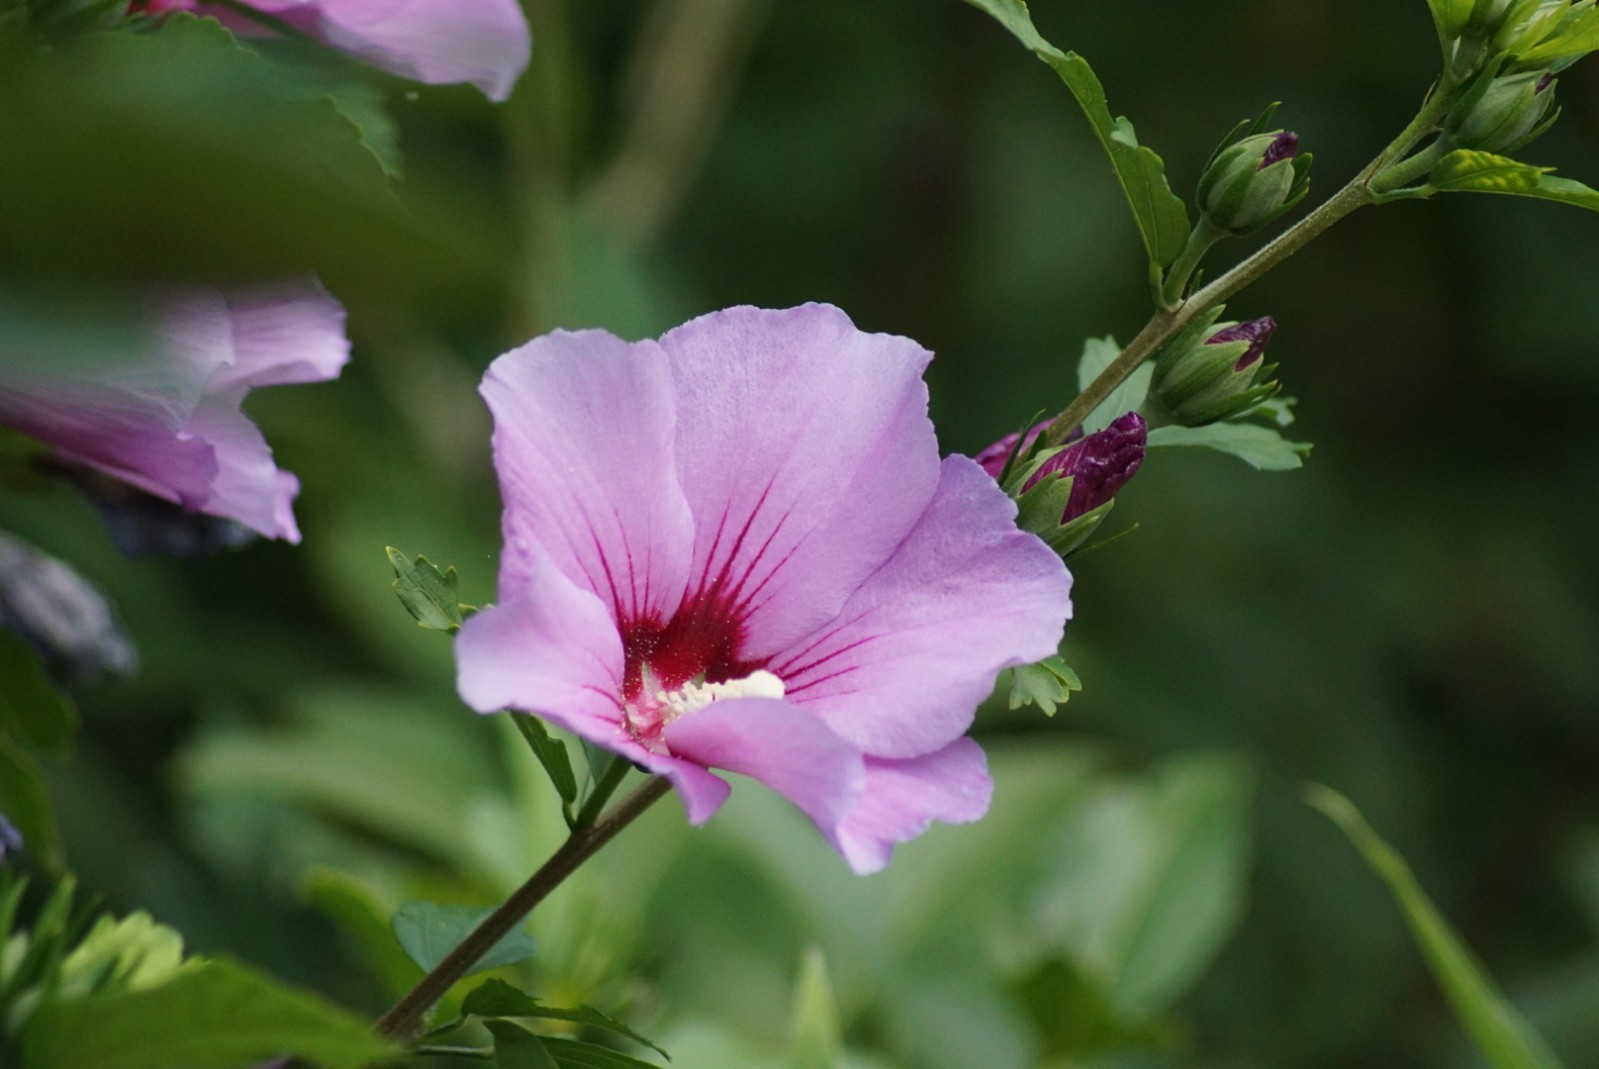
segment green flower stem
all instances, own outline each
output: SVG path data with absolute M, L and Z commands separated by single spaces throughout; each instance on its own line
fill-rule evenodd
M 413 1040 L 419 1035 L 424 1015 L 492 948 L 583 863 L 668 791 L 671 784 L 657 775 L 643 783 L 591 826 L 574 827 L 564 844 L 516 891 L 461 942 L 449 955 L 375 1023 L 374 1030 L 387 1037 L 404 1042 Z M 626 761 L 619 762 L 624 772 L 631 767 Z
M 1166 273 L 1165 282 L 1159 293 L 1159 303 L 1161 307 L 1170 310 L 1180 306 L 1189 281 L 1205 255 L 1227 233 L 1212 225 L 1208 216 L 1201 214 L 1190 234 L 1184 250 Z
M 1117 358 L 1051 422 L 1045 433 L 1046 444 L 1059 445 L 1093 410 L 1116 390 L 1139 366 L 1156 354 L 1190 323 L 1251 284 L 1351 212 L 1378 201 L 1378 192 L 1373 189 L 1374 178 L 1396 172 L 1402 176 L 1416 164 L 1405 157 L 1423 140 L 1436 132 L 1459 87 L 1451 81 L 1437 87 L 1408 126 L 1346 185 L 1292 227 L 1174 308 L 1159 308 Z M 1173 279 L 1196 246 L 1193 237 L 1170 275 Z M 1418 161 L 1429 154 L 1425 151 L 1414 158 Z
M 581 829 L 593 826 L 616 789 L 633 766 L 630 761 L 614 755 L 596 780 L 593 789 L 576 816 L 573 827 Z

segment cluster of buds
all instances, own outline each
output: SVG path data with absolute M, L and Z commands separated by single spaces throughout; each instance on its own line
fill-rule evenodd
M 1214 154 L 1202 172 L 1195 197 L 1205 220 L 1221 234 L 1242 235 L 1274 221 L 1307 194 L 1311 154 L 1299 152 L 1299 137 L 1291 131 L 1251 132 L 1263 122 L 1236 131 Z
M 1468 5 L 1435 5 L 1435 16 L 1451 79 L 1465 88 L 1446 120 L 1444 134 L 1449 147 L 1504 153 L 1513 152 L 1543 133 L 1555 119 L 1554 94 L 1557 74 L 1589 52 L 1599 37 L 1599 12 L 1593 0 L 1476 0 Z
M 1282 384 L 1270 378 L 1277 365 L 1264 363 L 1265 350 L 1277 327 L 1270 316 L 1247 321 L 1215 323 L 1223 309 L 1218 307 L 1174 338 L 1156 360 L 1150 399 L 1145 403 L 1156 425 L 1171 423 L 1192 426 L 1208 424 L 1246 412 L 1279 392 Z
M 1114 497 L 1143 464 L 1149 426 L 1138 412 L 1127 412 L 1101 430 L 1083 436 L 1079 430 L 1066 446 L 1040 448 L 1040 438 L 1048 423 L 1037 424 L 1025 433 L 1009 434 L 974 457 L 1018 503 L 1018 526 L 1039 536 L 1063 558 L 1082 546 L 1110 511 Z

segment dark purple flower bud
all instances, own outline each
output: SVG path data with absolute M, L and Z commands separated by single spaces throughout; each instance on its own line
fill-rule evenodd
M 1297 155 L 1299 140 L 1297 133 L 1285 130 L 1278 133 L 1266 149 L 1257 170 L 1263 170 L 1272 165 L 1287 160 L 1291 160 Z
M 1129 412 L 1118 418 L 1103 430 L 1090 434 L 1051 457 L 1029 480 L 1023 491 L 1050 473 L 1074 479 L 1067 506 L 1059 521 L 1063 525 L 1106 503 L 1132 478 L 1144 460 L 1148 429 L 1145 419 L 1136 412 Z
M 133 670 L 137 657 L 131 644 L 118 627 L 110 607 L 101 592 L 63 562 L 14 537 L 0 534 L 0 627 L 14 632 L 37 652 L 50 676 L 70 688 L 105 674 L 127 674 Z
M 20 851 L 24 845 L 23 837 L 17 829 L 9 823 L 4 814 L 0 814 L 0 864 L 3 864 L 8 854 L 14 854 Z
M 1012 433 L 1007 435 L 980 451 L 973 458 L 989 475 L 997 480 L 1003 472 L 1005 464 L 1016 448 L 1020 433 Z M 1024 453 L 1050 423 L 1046 420 L 1037 424 L 1028 430 L 1026 440 L 1022 447 Z
M 1274 318 L 1267 316 L 1234 324 L 1217 331 L 1207 339 L 1206 344 L 1213 345 L 1242 341 L 1247 342 L 1248 346 L 1234 364 L 1234 371 L 1242 371 L 1263 358 L 1266 348 L 1277 328 Z

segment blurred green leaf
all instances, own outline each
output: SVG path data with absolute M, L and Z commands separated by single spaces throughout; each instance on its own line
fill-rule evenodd
M 1199 427 L 1166 426 L 1150 431 L 1147 444 L 1150 448 L 1195 447 L 1207 448 L 1237 457 L 1258 471 L 1283 471 L 1300 469 L 1312 444 L 1285 439 L 1276 428 L 1250 423 L 1223 421 Z
M 1515 56 L 1515 66 L 1524 69 L 1535 69 L 1550 66 L 1560 60 L 1580 56 L 1599 49 L 1599 9 L 1589 8 L 1578 12 L 1568 13 L 1554 33 L 1534 47 Z
M 424 970 L 431 970 L 444 960 L 494 909 L 459 905 L 444 905 L 428 902 L 411 902 L 398 907 L 391 921 L 395 937 L 412 961 Z M 468 971 L 468 975 L 526 960 L 537 951 L 533 937 L 523 930 L 517 929 L 508 933 Z
M 825 959 L 819 948 L 811 947 L 806 950 L 796 985 L 792 1021 L 794 1033 L 788 1069 L 840 1069 L 843 1057 L 842 1032 L 837 1002 L 828 974 Z
M 659 1069 L 655 1064 L 617 1052 L 608 1048 L 578 1041 L 548 1037 L 543 1042 L 561 1069 Z
M 1102 85 L 1085 59 L 1074 53 L 1062 52 L 1037 33 L 1023 0 L 967 0 L 992 16 L 1059 75 L 1077 100 L 1114 167 L 1135 218 L 1151 263 L 1163 267 L 1170 265 L 1181 253 L 1189 234 L 1189 221 L 1184 203 L 1171 192 L 1164 173 L 1164 162 L 1152 150 L 1139 145 L 1131 123 L 1124 117 L 1112 118 Z
M 0 630 L 0 675 L 4 696 L 0 701 L 0 733 L 7 733 L 26 745 L 42 749 L 60 750 L 70 742 L 77 729 L 77 713 L 72 703 L 47 676 L 36 654 L 23 640 L 12 632 Z
M 393 1054 L 393 1048 L 371 1030 L 369 1022 L 237 963 L 223 959 L 189 965 L 171 981 L 154 989 L 94 996 L 71 1002 L 46 1004 L 38 1010 L 24 1031 L 22 1049 L 29 1069 L 233 1069 L 289 1054 L 335 1069 L 359 1069 Z
M 0 46 L 0 186 L 8 191 L 0 207 L 0 254 L 19 272 L 148 284 L 168 280 L 219 284 L 319 271 L 336 291 L 355 290 L 427 298 L 465 286 L 491 285 L 490 262 L 502 238 L 456 213 L 443 223 L 439 208 L 419 200 L 402 207 L 379 160 L 363 141 L 363 134 L 321 87 L 283 76 L 285 68 L 242 46 L 215 21 L 178 12 L 149 32 L 94 34 L 72 39 L 49 51 Z
M 1109 1004 L 1131 1020 L 1147 1019 L 1165 1008 L 1197 979 L 1231 933 L 1242 912 L 1251 827 L 1252 776 L 1238 760 L 1218 755 L 1176 758 L 1145 779 L 1112 781 L 1072 811 L 1059 838 L 1046 848 L 1052 865 L 1038 892 L 1034 911 L 1041 939 L 1065 951 L 1104 988 Z
M 1019 666 L 1011 670 L 1012 674 L 1008 700 L 1010 709 L 1015 710 L 1026 704 L 1035 704 L 1048 716 L 1053 716 L 1058 705 L 1066 705 L 1072 692 L 1083 690 L 1077 674 L 1057 655 L 1034 664 Z
M 1147 362 L 1138 368 L 1083 420 L 1082 429 L 1084 434 L 1094 433 L 1105 428 L 1117 418 L 1126 413 L 1138 409 L 1147 396 L 1154 372 L 1154 363 Z M 1123 351 L 1112 336 L 1086 339 L 1078 364 L 1077 377 L 1079 390 L 1085 390 Z
M 532 715 L 510 712 L 508 714 L 548 775 L 552 784 L 565 804 L 569 806 L 576 802 L 578 786 L 565 741 L 553 737 L 540 719 Z
M 1325 786 L 1313 785 L 1306 790 L 1306 800 L 1332 820 L 1357 847 L 1376 874 L 1388 885 L 1433 973 L 1474 1042 L 1496 1069 L 1559 1069 L 1561 1062 L 1526 1021 L 1502 996 L 1484 970 L 1423 891 L 1407 863 L 1374 831 L 1349 799 Z
M 389 912 L 375 894 L 357 879 L 344 873 L 323 867 L 312 870 L 306 877 L 304 891 L 307 901 L 339 926 L 355 941 L 372 971 L 390 993 L 397 996 L 405 993 L 422 978 L 423 972 L 396 942 L 389 919 Z
M 56 824 L 44 781 L 35 763 L 9 736 L 0 731 L 0 809 L 23 836 L 27 849 L 48 868 L 59 869 L 63 863 Z
M 558 1069 L 558 1064 L 545 1045 L 544 1040 L 517 1025 L 502 1021 L 491 1020 L 484 1023 L 495 1039 L 494 1062 L 497 1069 Z
M 502 980 L 492 978 L 485 981 L 466 996 L 461 1005 L 461 1013 L 487 1018 L 515 1017 L 554 1019 L 583 1024 L 624 1035 L 667 1056 L 667 1051 L 613 1018 L 589 1006 L 581 1006 L 569 1009 L 545 1006 L 532 996 Z
M 441 571 L 421 555 L 412 561 L 401 550 L 386 546 L 386 554 L 396 575 L 393 588 L 404 606 L 423 628 L 453 633 L 459 630 L 464 618 L 457 591 L 458 575 L 453 565 Z
M 1551 175 L 1551 168 L 1539 167 L 1487 152 L 1462 149 L 1451 152 L 1440 161 L 1429 176 L 1427 189 L 1446 193 L 1457 191 L 1503 194 L 1555 201 L 1599 212 L 1599 192 L 1579 182 Z

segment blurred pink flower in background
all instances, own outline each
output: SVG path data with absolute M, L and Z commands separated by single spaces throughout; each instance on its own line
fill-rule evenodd
M 730 792 L 714 768 L 758 779 L 796 804 L 858 873 L 885 866 L 895 844 L 917 836 L 934 820 L 965 823 L 986 813 L 991 791 L 984 755 L 965 733 L 1000 669 L 1053 655 L 1070 611 L 1070 577 L 1052 550 L 1014 526 L 1015 506 L 975 462 L 959 455 L 940 461 L 921 374 L 932 356 L 907 338 L 862 333 L 835 307 L 810 305 L 783 311 L 736 308 L 698 318 L 653 341 L 627 343 L 603 331 L 554 332 L 507 354 L 491 365 L 481 388 L 495 419 L 494 452 L 505 507 L 498 603 L 467 620 L 458 638 L 459 690 L 468 705 L 483 713 L 508 707 L 536 714 L 671 779 L 696 825 L 710 817 Z
M 266 439 L 240 407 L 251 388 L 334 379 L 349 357 L 342 305 L 313 280 L 237 292 L 197 290 L 167 298 L 155 311 L 153 345 L 115 360 L 85 360 L 72 354 L 10 353 L 0 363 L 0 421 L 53 446 L 62 459 L 93 468 L 184 509 L 234 521 L 264 535 L 298 543 L 300 536 L 291 508 L 300 486 L 294 475 L 278 470 Z
M 505 100 L 530 60 L 532 34 L 517 0 L 248 0 L 249 5 L 328 45 L 401 77 L 428 84 L 473 83 L 495 102 Z M 129 9 L 154 14 L 186 10 L 215 17 L 241 34 L 271 32 L 260 23 L 227 7 L 195 0 L 134 0 Z

